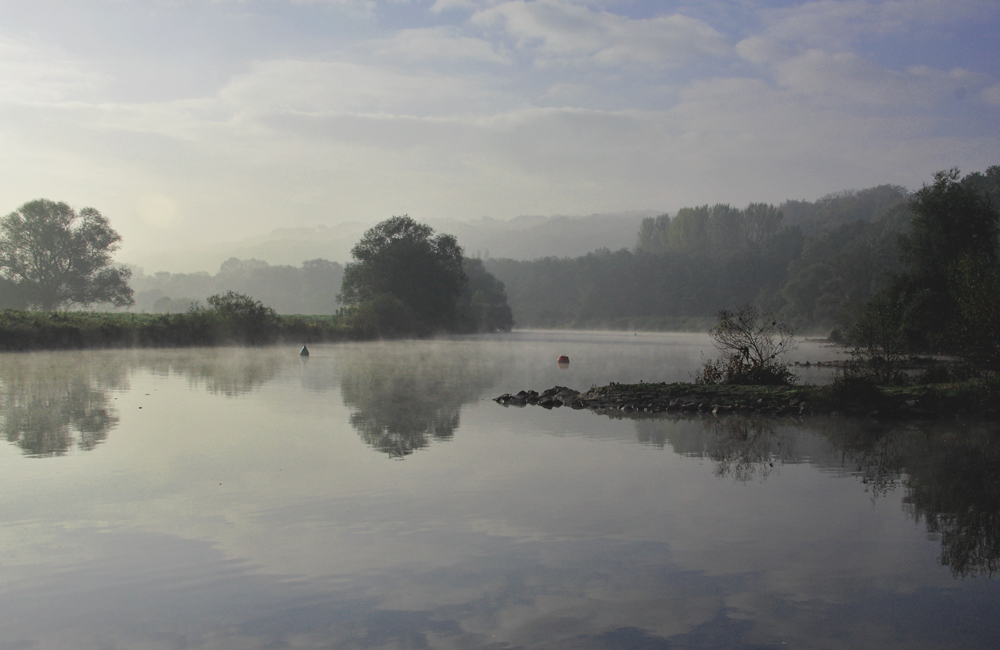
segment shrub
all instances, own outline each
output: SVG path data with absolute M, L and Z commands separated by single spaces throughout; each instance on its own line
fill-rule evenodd
M 274 309 L 249 296 L 231 291 L 206 298 L 211 308 L 210 312 L 216 317 L 228 337 L 243 343 L 254 345 L 272 342 L 278 337 L 278 316 Z M 190 311 L 196 311 L 195 307 Z
M 777 320 L 772 312 L 766 308 L 761 309 L 749 304 L 738 306 L 736 311 L 723 310 L 718 313 L 719 323 L 709 332 L 721 354 L 719 359 L 705 362 L 701 374 L 695 379 L 700 383 L 758 385 L 789 385 L 795 382 L 796 376 L 787 367 L 784 358 L 795 346 L 792 329 Z
M 835 405 L 859 409 L 867 409 L 876 408 L 884 401 L 884 395 L 873 375 L 855 364 L 849 364 L 835 378 L 829 387 L 829 395 Z

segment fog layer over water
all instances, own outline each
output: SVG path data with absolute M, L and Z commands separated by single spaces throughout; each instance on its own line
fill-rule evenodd
M 2 533 L 0 537 L 0 648 L 555 647 L 984 647 L 997 640 L 1000 454 L 996 426 L 961 422 L 892 426 L 842 419 L 779 420 L 701 417 L 610 418 L 585 411 L 503 408 L 490 400 L 498 394 L 561 384 L 582 390 L 611 381 L 688 381 L 711 346 L 703 335 L 528 333 L 507 337 L 400 343 L 315 346 L 306 361 L 292 348 L 22 354 L 0 356 L 3 445 L 0 450 Z M 803 344 L 799 359 L 838 358 L 835 349 Z M 571 356 L 568 370 L 555 365 L 559 354 Z

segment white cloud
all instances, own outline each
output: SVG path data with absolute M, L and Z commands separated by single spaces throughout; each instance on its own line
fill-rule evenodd
M 469 0 L 436 0 L 430 11 L 433 13 L 441 13 L 446 11 L 459 9 L 464 10 L 471 10 L 477 7 L 475 4 Z
M 46 48 L 42 44 L 16 40 L 0 37 L 0 102 L 47 102 L 80 99 L 92 99 L 108 85 L 110 79 L 105 75 L 94 71 L 52 48 Z
M 389 39 L 380 40 L 370 44 L 375 54 L 380 57 L 400 61 L 427 61 L 472 63 L 479 62 L 502 64 L 511 64 L 510 56 L 496 50 L 489 41 L 462 35 L 460 28 L 449 26 L 440 26 L 427 28 L 400 30 Z
M 763 10 L 761 15 L 767 27 L 766 32 L 769 37 L 791 43 L 797 43 L 803 46 L 846 51 L 860 37 L 868 35 L 880 36 L 911 31 L 916 26 L 937 26 L 972 19 L 995 10 L 995 4 L 987 0 L 970 0 L 959 2 L 948 0 L 891 0 L 884 2 L 874 2 L 870 0 L 819 0 L 785 8 Z
M 914 66 L 902 72 L 888 70 L 853 53 L 832 54 L 818 50 L 809 50 L 800 55 L 784 59 L 774 64 L 775 78 L 780 85 L 799 91 L 810 103 L 821 102 L 850 111 L 875 107 L 890 108 L 907 113 L 918 111 L 929 111 L 942 102 L 949 102 L 958 96 L 964 97 L 970 88 L 977 88 L 990 82 L 989 76 L 958 69 L 943 71 L 924 66 Z
M 473 80 L 433 73 L 417 73 L 388 67 L 339 61 L 280 60 L 256 63 L 248 73 L 235 77 L 219 95 L 223 102 L 244 112 L 269 111 L 380 113 L 411 115 L 461 112 L 480 105 L 492 92 L 481 87 Z
M 204 63 L 237 72 L 225 78 L 222 72 L 180 99 L 166 91 L 164 101 L 127 101 L 109 91 L 123 65 L 41 44 L 59 42 L 59 37 L 0 39 L 0 138 L 6 155 L 0 161 L 0 203 L 7 210 L 39 195 L 94 206 L 110 215 L 129 246 L 153 248 L 173 237 L 184 240 L 192 223 L 203 227 L 205 239 L 227 237 L 237 216 L 244 233 L 267 232 L 279 218 L 292 225 L 378 219 L 406 212 L 425 219 L 675 208 L 692 203 L 813 198 L 835 190 L 891 182 L 917 187 L 932 171 L 957 165 L 970 171 L 995 162 L 1000 136 L 991 128 L 1000 99 L 998 80 L 969 66 L 946 69 L 903 63 L 898 71 L 884 68 L 851 43 L 859 36 L 889 29 L 905 35 L 909 25 L 951 20 L 938 2 L 818 2 L 764 13 L 760 30 L 750 20 L 737 46 L 705 20 L 679 15 L 637 19 L 611 13 L 612 4 L 544 0 L 532 3 L 483 1 L 468 21 L 457 25 L 455 14 L 422 13 L 430 27 L 387 28 L 376 20 L 364 23 L 365 39 L 348 35 L 325 40 L 311 32 L 278 55 L 267 48 Z M 346 23 L 343 14 L 312 9 L 307 15 Z M 254 16 L 251 2 L 240 17 Z
M 963 3 L 944 2 L 937 0 L 894 0 L 879 3 L 862 0 L 837 1 L 821 0 L 792 7 L 761 12 L 766 28 L 736 44 L 736 52 L 742 59 L 756 65 L 779 86 L 799 93 L 803 111 L 820 105 L 853 114 L 875 111 L 896 111 L 901 115 L 928 114 L 935 109 L 945 111 L 958 101 L 995 82 L 989 75 L 958 68 L 946 71 L 925 65 L 912 65 L 901 71 L 887 68 L 863 52 L 857 43 L 863 38 L 914 33 L 967 19 L 989 9 L 979 0 Z
M 753 36 L 736 43 L 735 52 L 744 59 L 757 64 L 783 60 L 794 54 L 796 50 L 777 40 L 761 36 Z
M 290 0 L 292 5 L 328 5 L 336 7 L 349 14 L 362 17 L 369 17 L 374 15 L 377 4 L 374 0 Z
M 540 63 L 557 62 L 575 65 L 596 64 L 603 66 L 619 66 L 627 64 L 660 65 L 669 64 L 698 55 L 720 56 L 728 52 L 729 48 L 725 37 L 705 22 L 677 14 L 647 19 L 634 19 L 558 0 L 539 0 L 531 3 L 522 1 L 506 2 L 479 12 L 471 18 L 472 24 L 486 28 L 498 28 L 513 41 L 519 51 L 535 55 Z

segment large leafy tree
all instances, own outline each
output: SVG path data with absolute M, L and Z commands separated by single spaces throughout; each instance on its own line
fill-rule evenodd
M 359 305 L 383 301 L 388 297 L 406 306 L 418 324 L 425 329 L 454 329 L 457 321 L 457 302 L 467 281 L 463 266 L 462 250 L 453 236 L 445 234 L 435 235 L 433 229 L 405 216 L 396 216 L 384 221 L 367 231 L 351 252 L 354 261 L 345 266 L 341 292 L 339 299 L 342 304 Z
M 915 194 L 910 204 L 912 220 L 910 233 L 900 238 L 900 256 L 905 268 L 890 289 L 905 306 L 904 325 L 909 341 L 914 348 L 947 349 L 953 346 L 948 333 L 958 312 L 958 303 L 954 288 L 954 280 L 963 260 L 986 269 L 996 268 L 998 257 L 998 232 L 1000 228 L 1000 215 L 988 195 L 981 193 L 973 184 L 960 182 L 958 169 L 935 173 L 934 183 L 924 187 Z
M 20 298 L 27 304 L 46 310 L 70 304 L 83 305 L 106 302 L 119 306 L 127 306 L 134 303 L 132 290 L 127 283 L 132 274 L 128 268 L 112 265 L 112 254 L 118 249 L 121 238 L 101 213 L 94 208 L 83 208 L 78 213 L 67 204 L 42 199 L 26 203 L 0 220 L 0 275 L 16 288 Z

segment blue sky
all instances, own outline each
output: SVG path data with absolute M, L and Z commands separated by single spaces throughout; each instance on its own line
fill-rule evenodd
M 266 233 L 276 227 L 377 221 L 403 212 L 419 219 L 507 219 L 522 214 L 584 214 L 641 209 L 671 211 L 688 204 L 812 199 L 839 190 L 892 182 L 916 189 L 937 170 L 957 166 L 967 173 L 1000 162 L 1000 2 L 923 0 L 780 2 L 649 2 L 574 0 L 203 0 L 0 1 L 0 213 L 40 196 L 102 210 L 125 238 L 121 257 L 141 263 L 142 252 Z

